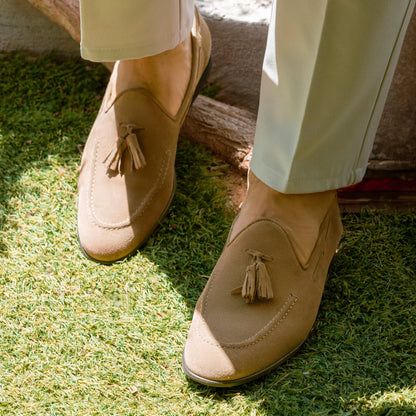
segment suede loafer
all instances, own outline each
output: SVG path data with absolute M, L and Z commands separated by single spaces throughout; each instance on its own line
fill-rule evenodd
M 208 73 L 210 64 L 211 40 L 209 28 L 196 10 L 192 36 L 192 63 L 190 81 L 178 113 L 174 116 L 170 115 L 146 87 L 128 89 L 115 96 L 113 92 L 117 76 L 117 66 L 111 77 L 99 112 L 85 146 L 81 163 L 78 185 L 79 194 L 78 203 L 78 237 L 82 251 L 88 258 L 103 263 L 111 263 L 132 254 L 145 243 L 167 212 L 175 191 L 175 172 L 174 168 L 179 132 L 193 99 L 197 94 Z
M 337 201 L 335 197 L 320 227 L 318 239 L 308 260 L 301 256 L 290 231 L 283 225 L 273 219 L 261 218 L 251 223 L 226 243 L 225 247 L 197 304 L 183 355 L 183 369 L 190 378 L 202 384 L 218 387 L 232 387 L 258 378 L 276 367 L 298 350 L 309 334 L 316 318 L 323 291 L 329 265 L 341 238 L 342 228 Z

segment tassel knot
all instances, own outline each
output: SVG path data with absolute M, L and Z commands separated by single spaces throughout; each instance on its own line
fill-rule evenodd
M 122 164 L 126 151 L 130 154 L 129 163 L 126 167 L 127 171 L 137 170 L 146 166 L 146 160 L 140 147 L 138 139 L 136 135 L 132 130 L 140 128 L 133 124 L 126 124 L 122 123 L 121 126 L 126 129 L 126 134 L 122 137 L 118 138 L 114 147 L 104 160 L 105 163 L 108 170 L 118 171 L 121 175 L 122 171 Z
M 266 301 L 273 299 L 274 295 L 270 276 L 264 261 L 273 261 L 273 258 L 258 251 L 250 249 L 246 252 L 253 257 L 252 263 L 247 266 L 243 287 L 232 290 L 232 294 L 241 294 L 247 303 L 254 303 L 255 300 Z

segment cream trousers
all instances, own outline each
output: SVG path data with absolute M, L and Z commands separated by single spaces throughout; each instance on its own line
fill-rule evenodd
M 375 135 L 404 37 L 416 0 L 274 0 L 263 68 L 260 102 L 251 168 L 255 175 L 271 187 L 283 193 L 311 193 L 344 187 L 358 182 L 363 178 Z M 95 61 L 108 61 L 137 58 L 156 54 L 174 47 L 188 36 L 193 22 L 193 0 L 81 0 L 82 57 Z

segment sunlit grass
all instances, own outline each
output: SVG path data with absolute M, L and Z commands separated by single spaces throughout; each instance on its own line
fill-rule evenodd
M 219 391 L 187 381 L 180 367 L 182 351 L 194 306 L 209 274 L 221 252 L 233 214 L 227 206 L 223 183 L 207 169 L 217 162 L 201 148 L 186 142 L 180 143 L 177 164 L 178 188 L 173 205 L 160 230 L 140 253 L 128 260 L 111 266 L 98 265 L 85 259 L 79 251 L 76 235 L 77 168 L 80 160 L 79 146 L 84 143 L 100 103 L 107 77 L 105 69 L 73 60 L 61 61 L 51 56 L 28 59 L 20 55 L 11 54 L 1 57 L 0 114 L 0 346 L 0 414 L 9 415 L 303 415 L 416 415 L 416 330 L 416 214 L 393 215 L 369 213 L 344 216 L 345 232 L 341 250 L 332 264 L 318 319 L 310 338 L 298 354 L 266 378 L 239 388 Z

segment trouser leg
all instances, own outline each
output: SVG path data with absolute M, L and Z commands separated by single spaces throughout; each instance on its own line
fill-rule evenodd
M 276 190 L 286 193 L 310 193 L 343 187 L 360 181 L 364 175 L 374 138 L 408 24 L 415 4 L 415 0 L 293 0 L 278 0 L 274 2 L 264 63 L 258 120 L 251 169 L 264 182 Z
M 94 61 L 115 61 L 121 59 L 133 59 L 155 55 L 166 50 L 172 49 L 188 37 L 192 27 L 194 16 L 194 9 L 193 0 L 80 0 L 81 24 L 81 54 L 83 58 Z

